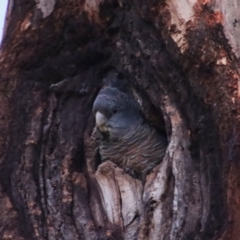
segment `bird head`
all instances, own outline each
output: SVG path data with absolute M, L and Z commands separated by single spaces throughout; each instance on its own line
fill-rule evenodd
M 129 133 L 129 131 L 133 130 L 135 126 L 137 126 L 142 120 L 141 112 L 137 104 L 134 99 L 127 94 L 121 91 L 114 87 L 106 87 L 101 90 L 95 100 L 93 106 L 93 112 L 95 115 L 96 125 L 98 129 L 103 136 L 107 136 L 111 139 L 118 139 L 124 136 Z

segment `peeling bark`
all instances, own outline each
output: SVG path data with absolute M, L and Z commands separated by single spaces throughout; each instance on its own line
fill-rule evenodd
M 221 1 L 129 1 L 101 0 L 81 1 L 67 0 L 51 1 L 13 0 L 9 4 L 0 59 L 0 103 L 0 239 L 125 239 L 129 240 L 164 239 L 239 239 L 239 155 L 239 68 L 239 43 L 238 2 L 225 3 Z M 148 175 L 145 183 L 133 178 L 110 161 L 102 163 L 98 150 L 99 139 L 94 128 L 94 117 L 91 110 L 94 99 L 103 85 L 103 76 L 110 69 L 115 69 L 129 83 L 129 90 L 139 103 L 146 120 L 167 135 L 169 144 L 163 161 Z

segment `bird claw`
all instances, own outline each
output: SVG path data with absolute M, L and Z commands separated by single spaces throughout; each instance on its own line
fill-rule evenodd
M 123 172 L 129 174 L 131 177 L 136 178 L 137 178 L 137 174 L 133 169 L 129 167 L 125 167 L 123 170 Z

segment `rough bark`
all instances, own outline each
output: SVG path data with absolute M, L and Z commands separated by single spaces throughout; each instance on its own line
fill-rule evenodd
M 201 1 L 171 0 L 167 1 L 81 0 L 37 0 L 10 0 L 0 58 L 0 195 L 0 239 L 156 239 L 229 239 L 238 240 L 240 235 L 239 178 L 239 79 L 238 60 L 240 54 L 239 37 L 238 0 L 227 4 L 223 1 Z M 145 185 L 130 176 L 110 161 L 102 163 L 97 151 L 98 139 L 95 134 L 92 104 L 101 86 L 104 73 L 113 68 L 119 72 L 128 82 L 148 121 L 167 133 L 169 143 L 165 158 L 148 176 Z

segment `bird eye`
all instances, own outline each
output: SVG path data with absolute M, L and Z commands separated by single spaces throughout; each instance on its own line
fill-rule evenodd
M 113 111 L 114 114 L 118 112 L 117 108 L 116 110 L 115 108 Z

